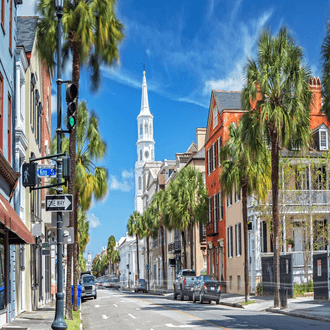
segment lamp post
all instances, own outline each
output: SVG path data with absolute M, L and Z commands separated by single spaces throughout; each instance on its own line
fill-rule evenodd
M 55 318 L 51 326 L 55 330 L 68 329 L 64 319 L 64 304 L 63 281 L 63 277 L 62 254 L 63 250 L 62 223 L 62 212 L 57 212 L 57 285 Z M 56 128 L 57 136 L 57 154 L 61 154 L 61 82 L 62 84 L 61 75 L 61 39 L 62 35 L 61 22 L 64 0 L 54 0 L 55 2 L 56 15 L 58 19 L 57 32 L 57 81 L 56 79 L 57 87 L 57 130 Z M 57 157 L 57 182 L 58 184 L 62 182 L 62 159 Z M 62 187 L 57 189 L 58 194 L 62 194 Z

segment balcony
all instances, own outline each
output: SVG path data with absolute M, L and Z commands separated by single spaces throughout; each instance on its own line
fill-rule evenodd
M 174 251 L 177 252 L 181 251 L 181 240 L 175 240 L 174 245 Z
M 169 243 L 168 246 L 168 253 L 174 253 L 175 249 L 175 243 L 173 242 L 171 243 Z

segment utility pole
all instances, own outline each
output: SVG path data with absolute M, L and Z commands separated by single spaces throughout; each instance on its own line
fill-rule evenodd
M 68 329 L 64 319 L 64 304 L 63 281 L 63 271 L 62 260 L 63 246 L 62 223 L 62 212 L 58 210 L 57 215 L 57 285 L 55 318 L 51 326 L 55 330 Z M 56 15 L 58 19 L 57 32 L 57 81 L 56 79 L 57 87 L 57 130 L 56 128 L 57 136 L 57 154 L 61 154 L 61 132 L 62 134 L 61 123 L 62 118 L 61 109 L 61 86 L 62 82 L 61 77 L 61 42 L 62 32 L 61 21 L 63 10 L 63 6 L 64 0 L 55 0 Z M 62 158 L 57 156 L 57 184 L 62 184 Z M 62 187 L 57 189 L 57 194 L 62 194 L 63 190 Z

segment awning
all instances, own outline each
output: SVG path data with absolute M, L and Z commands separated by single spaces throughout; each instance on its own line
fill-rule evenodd
M 8 201 L 0 194 L 0 221 L 9 231 L 9 244 L 34 244 L 35 240 L 33 236 L 12 207 Z

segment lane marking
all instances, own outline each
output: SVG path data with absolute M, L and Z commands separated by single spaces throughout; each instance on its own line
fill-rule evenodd
M 196 326 L 194 325 L 176 325 L 178 326 L 171 324 L 165 324 L 165 326 L 172 328 L 191 328 Z
M 119 307 L 115 304 L 112 304 L 116 307 Z
M 167 307 L 163 305 L 156 304 L 140 298 L 134 297 L 134 299 L 142 301 L 148 303 L 148 304 L 164 308 L 165 309 L 173 311 L 193 318 L 219 328 L 227 330 L 231 330 L 229 328 L 223 327 L 214 323 L 207 321 L 201 318 L 184 312 L 173 309 L 169 307 Z
M 110 316 L 102 315 L 103 320 L 104 319 L 108 319 L 109 317 Z
M 135 319 L 137 318 L 129 313 L 128 315 L 130 316 L 134 319 Z

